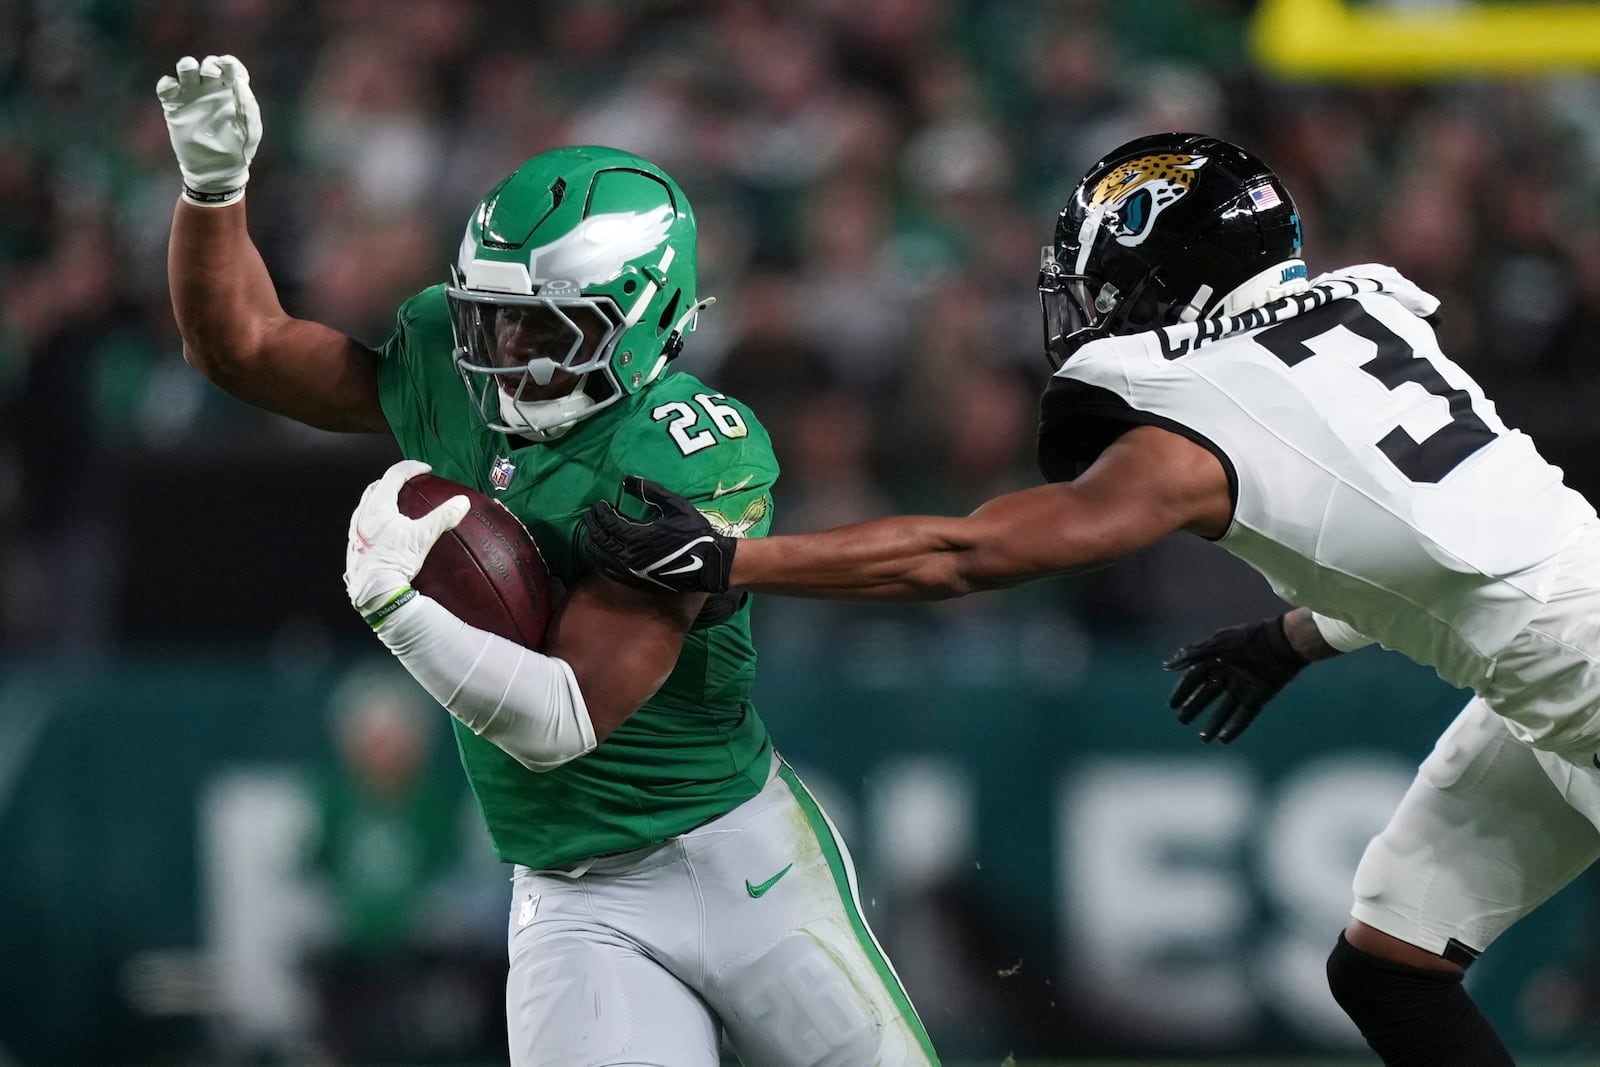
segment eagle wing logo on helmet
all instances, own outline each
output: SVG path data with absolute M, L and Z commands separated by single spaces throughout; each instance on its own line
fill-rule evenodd
M 670 205 L 661 205 L 648 212 L 618 212 L 593 215 L 556 240 L 531 250 L 529 269 L 535 284 L 556 280 L 568 282 L 573 288 L 580 289 L 616 279 L 628 263 L 656 249 L 667 239 L 675 215 Z
M 1092 191 L 1089 206 L 1092 213 L 1104 212 L 1115 240 L 1125 246 L 1136 246 L 1145 240 L 1161 212 L 1191 191 L 1197 179 L 1197 173 L 1209 160 L 1208 156 L 1168 153 L 1143 156 L 1123 163 L 1099 182 Z

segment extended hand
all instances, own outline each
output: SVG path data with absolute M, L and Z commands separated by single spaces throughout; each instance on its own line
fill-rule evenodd
M 1179 723 L 1189 724 L 1220 695 L 1221 701 L 1199 736 L 1207 743 L 1214 738 L 1226 744 L 1238 737 L 1253 721 L 1261 710 L 1308 662 L 1291 648 L 1280 616 L 1220 630 L 1204 640 L 1182 648 L 1164 663 L 1165 669 L 1185 671 L 1169 700 L 1169 706 L 1177 710 Z
M 457 525 L 470 510 L 466 495 L 456 495 L 418 519 L 410 519 L 399 512 L 397 501 L 399 489 L 408 479 L 431 470 L 430 464 L 404 459 L 390 467 L 382 477 L 367 487 L 350 521 L 344 580 L 352 605 L 366 616 L 408 588 L 438 538 Z M 375 625 L 381 620 L 367 619 Z
M 678 592 L 722 593 L 728 590 L 736 539 L 717 532 L 689 500 L 654 482 L 631 475 L 624 480 L 624 491 L 647 504 L 652 516 L 640 523 L 623 517 L 608 501 L 596 502 L 583 519 L 591 562 L 603 573 L 632 585 Z
M 240 199 L 249 178 L 249 168 L 263 134 L 259 107 L 249 84 L 249 74 L 237 57 L 208 55 L 202 62 L 188 55 L 178 61 L 175 74 L 159 79 L 157 91 L 169 130 L 169 137 L 184 180 L 184 199 L 201 206 L 224 206 Z

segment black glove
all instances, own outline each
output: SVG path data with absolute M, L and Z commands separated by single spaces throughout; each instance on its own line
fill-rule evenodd
M 1307 663 L 1289 644 L 1280 615 L 1262 621 L 1221 629 L 1202 641 L 1182 648 L 1164 663 L 1165 669 L 1185 671 L 1169 700 L 1169 706 L 1177 710 L 1179 723 L 1188 725 L 1220 695 L 1222 699 L 1208 723 L 1199 735 L 1206 742 L 1217 739 L 1226 744 L 1235 739 L 1252 723 L 1265 704 L 1283 688 Z
M 629 475 L 624 481 L 623 490 L 646 504 L 652 516 L 642 521 L 629 520 L 607 501 L 595 502 L 583 519 L 590 562 L 608 576 L 638 587 L 676 592 L 727 593 L 736 539 L 717 532 L 688 499 L 652 481 Z

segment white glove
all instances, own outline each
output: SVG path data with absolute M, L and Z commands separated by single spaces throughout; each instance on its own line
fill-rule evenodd
M 367 486 L 350 522 L 344 581 L 351 603 L 375 628 L 393 611 L 411 598 L 410 581 L 414 578 L 431 548 L 445 532 L 455 527 L 470 510 L 466 495 L 456 495 L 417 520 L 401 515 L 397 503 L 398 490 L 408 479 L 431 470 L 430 464 L 406 459 L 391 466 L 381 478 Z
M 170 140 L 184 180 L 183 199 L 201 206 L 225 206 L 241 199 L 249 177 L 249 167 L 263 134 L 259 106 L 250 88 L 248 71 L 236 57 L 208 55 L 202 62 L 186 55 L 176 63 L 176 76 L 163 76 L 155 87 L 168 125 Z

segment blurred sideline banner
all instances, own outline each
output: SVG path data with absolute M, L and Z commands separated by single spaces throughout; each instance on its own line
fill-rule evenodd
M 1600 69 L 1600 3 L 1571 0 L 1469 0 L 1465 2 L 1383 2 L 1379 0 L 1261 0 L 1249 29 L 1253 56 L 1263 69 L 1284 77 L 1362 81 L 1378 79 L 1423 80 L 1480 76 L 1519 76 Z
M 763 655 L 758 700 L 783 752 L 821 799 L 855 850 L 867 912 L 945 1056 L 1340 1052 L 1358 1045 L 1324 989 L 1321 966 L 1347 911 L 1352 867 L 1464 696 L 1399 657 L 1371 650 L 1307 671 L 1234 747 L 1207 747 L 1169 718 L 1163 645 L 1058 645 L 1006 630 L 924 632 L 869 625 L 839 636 L 839 645 Z M 153 656 L 112 662 L 6 663 L 0 685 L 0 1063 L 152 1063 L 292 1052 L 304 1021 L 292 952 L 306 922 L 288 843 L 304 813 L 303 770 L 329 755 L 325 709 L 342 664 L 286 670 L 267 658 L 205 659 Z M 1469 977 L 1475 992 L 1517 1049 L 1555 1053 L 1595 1047 L 1596 881 L 1588 875 L 1503 939 Z M 491 924 L 504 922 L 505 871 L 489 863 L 481 885 Z

